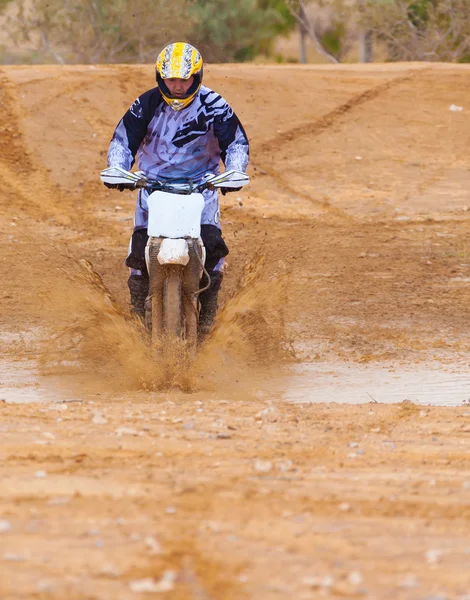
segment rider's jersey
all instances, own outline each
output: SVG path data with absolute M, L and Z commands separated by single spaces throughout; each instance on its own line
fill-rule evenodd
M 193 102 L 186 108 L 178 112 L 173 110 L 164 100 L 158 88 L 154 88 L 141 95 L 126 113 L 115 130 L 108 152 L 108 166 L 119 166 L 129 171 L 137 154 L 137 167 L 152 179 L 173 179 L 182 178 L 197 181 L 201 179 L 208 173 L 219 173 L 220 158 L 224 162 L 226 169 L 245 171 L 248 163 L 249 151 L 248 139 L 238 118 L 226 101 L 219 94 L 202 85 Z

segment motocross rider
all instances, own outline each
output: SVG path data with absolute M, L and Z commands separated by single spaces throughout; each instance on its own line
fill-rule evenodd
M 130 171 L 137 154 L 137 166 L 149 179 L 166 180 L 191 180 L 197 185 L 208 176 L 220 173 L 220 159 L 228 170 L 246 171 L 249 158 L 249 143 L 243 127 L 230 106 L 219 94 L 202 84 L 203 62 L 200 53 L 188 43 L 179 42 L 170 44 L 161 51 L 156 60 L 156 87 L 140 95 L 117 125 L 110 144 L 107 158 L 109 167 L 120 167 Z M 203 336 L 209 331 L 217 309 L 217 298 L 222 283 L 224 258 L 229 251 L 222 237 L 217 190 L 204 190 L 204 207 L 201 220 L 201 235 L 206 251 L 206 268 L 211 279 L 211 286 L 199 296 L 201 307 L 198 332 Z M 146 190 L 139 190 L 137 197 L 133 232 L 126 264 L 130 269 L 129 285 L 131 309 L 136 315 L 143 317 L 145 310 L 145 301 L 149 291 L 149 278 L 144 256 L 147 239 L 148 210 Z M 105 184 L 108 188 L 120 185 Z M 207 284 L 203 280 L 201 288 Z

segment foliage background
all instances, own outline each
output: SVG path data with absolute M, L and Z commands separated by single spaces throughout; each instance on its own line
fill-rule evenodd
M 300 11 L 305 10 L 311 46 L 326 52 L 309 52 L 310 59 L 324 61 L 326 55 L 340 62 L 358 60 L 361 35 L 373 41 L 375 60 L 411 60 L 470 62 L 470 0 L 148 0 L 0 0 L 0 60 L 4 63 L 18 62 L 33 63 L 140 63 L 153 62 L 159 50 L 176 39 L 189 41 L 199 48 L 207 62 L 231 62 L 251 60 L 298 60 L 298 53 L 287 55 L 278 40 L 288 36 L 296 40 Z

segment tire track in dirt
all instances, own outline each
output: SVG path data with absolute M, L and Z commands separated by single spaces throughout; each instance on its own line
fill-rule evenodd
M 84 86 L 82 81 L 78 81 L 67 85 L 60 91 L 48 94 L 40 99 L 40 100 L 30 105 L 29 111 L 36 111 L 40 110 L 42 106 L 48 105 L 53 102 L 56 101 L 64 96 L 72 97 L 73 94 L 78 91 L 83 90 Z M 37 80 L 38 88 L 42 89 L 44 85 L 44 80 Z
M 66 96 L 77 111 L 97 134 L 104 137 L 110 137 L 114 126 L 111 118 L 107 123 L 103 116 L 96 116 L 93 111 L 86 106 L 89 101 L 86 97 L 80 98 L 75 97 L 77 92 L 83 92 L 83 81 L 68 85 L 58 92 L 47 96 L 31 106 L 28 111 L 38 111 L 44 105 L 48 105 Z
M 375 99 L 384 93 L 401 84 L 408 82 L 424 72 L 430 71 L 431 67 L 423 67 L 422 69 L 410 71 L 406 75 L 394 78 L 358 94 L 354 96 L 319 119 L 309 123 L 299 126 L 280 134 L 274 138 L 263 143 L 259 148 L 258 152 L 270 152 L 274 149 L 286 143 L 295 141 L 302 137 L 318 135 L 333 126 L 336 122 L 340 118 L 355 108 L 365 103 Z
M 1 193 L 6 199 L 4 204 L 13 216 L 18 208 L 25 211 L 28 215 L 40 220 L 53 219 L 56 223 L 70 227 L 77 231 L 87 231 L 96 224 L 96 218 L 88 215 L 82 206 L 82 192 L 72 193 L 64 191 L 58 184 L 52 181 L 47 168 L 39 158 L 31 152 L 22 130 L 22 120 L 21 105 L 18 100 L 20 96 L 17 86 L 4 71 L 0 70 L 0 102 L 3 109 L 3 118 L 0 124 L 0 171 L 5 182 L 5 188 Z M 108 227 L 117 229 L 117 225 L 110 223 Z
M 376 99 L 384 93 L 397 86 L 415 79 L 424 72 L 428 71 L 432 68 L 427 66 L 417 70 L 410 71 L 406 75 L 394 78 L 358 94 L 354 96 L 319 119 L 284 132 L 262 144 L 257 151 L 261 154 L 265 153 L 273 154 L 279 147 L 283 147 L 287 143 L 292 143 L 303 137 L 319 135 L 331 128 L 340 118 L 349 113 L 354 109 L 368 102 Z M 263 162 L 252 162 L 254 168 L 273 179 L 286 191 L 295 196 L 304 199 L 330 213 L 345 220 L 354 221 L 355 218 L 344 210 L 331 205 L 329 202 L 316 200 L 309 194 L 301 191 L 278 173 L 276 169 L 267 165 Z
M 7 189 L 12 189 L 16 195 L 15 200 L 9 203 L 13 210 L 18 204 L 30 212 L 31 208 L 40 209 L 40 216 L 58 217 L 59 202 L 54 200 L 58 194 L 58 189 L 50 180 L 44 165 L 38 164 L 28 149 L 21 130 L 21 117 L 16 100 L 18 96 L 16 87 L 4 72 L 0 70 L 0 99 L 3 110 L 2 120 L 0 124 L 0 168 L 6 183 Z
M 310 194 L 302 191 L 297 187 L 281 176 L 275 169 L 257 163 L 253 165 L 261 174 L 266 175 L 275 181 L 281 187 L 284 192 L 288 192 L 290 195 L 307 200 L 310 204 L 314 205 L 328 213 L 337 217 L 343 220 L 347 220 L 351 222 L 358 220 L 345 210 L 334 206 L 326 200 L 317 200 Z
M 97 116 L 93 108 L 89 108 L 89 99 L 85 97 L 79 99 L 71 95 L 71 99 L 77 110 L 94 131 L 98 135 L 107 140 L 110 140 L 117 124 L 117 120 L 104 111 L 100 116 Z M 113 85 L 117 85 L 123 94 L 124 97 L 128 99 L 128 108 L 132 103 L 140 92 L 136 92 L 134 85 L 129 84 L 126 80 L 128 76 L 127 70 L 120 67 L 113 66 L 113 70 L 111 74 L 102 76 L 109 78 Z M 74 90 L 83 90 L 83 83 L 78 86 L 74 86 Z

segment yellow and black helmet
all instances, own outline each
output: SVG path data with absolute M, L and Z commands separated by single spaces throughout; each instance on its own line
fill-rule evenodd
M 162 50 L 158 56 L 156 62 L 156 78 L 158 86 L 164 99 L 173 110 L 178 111 L 183 109 L 191 103 L 199 90 L 202 83 L 203 69 L 203 63 L 202 58 L 198 50 L 188 43 L 178 42 L 169 45 Z M 172 96 L 169 89 L 165 83 L 165 79 L 175 78 L 188 79 L 194 75 L 194 81 L 184 98 Z

